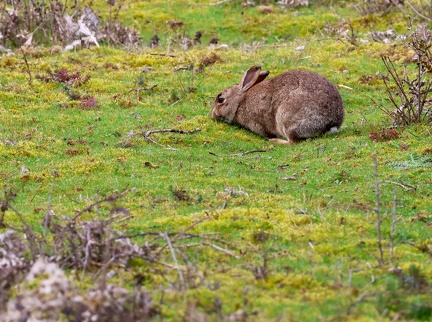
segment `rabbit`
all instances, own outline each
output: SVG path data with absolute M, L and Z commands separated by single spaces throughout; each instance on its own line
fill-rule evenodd
M 212 119 L 240 125 L 255 133 L 268 138 L 274 143 L 287 144 L 293 144 L 305 139 L 320 136 L 327 132 L 337 132 L 344 120 L 344 112 L 343 103 L 339 92 L 336 87 L 325 78 L 313 72 L 300 70 L 291 70 L 283 73 L 269 80 L 264 81 L 270 72 L 261 70 L 261 66 L 252 66 L 244 75 L 240 83 L 230 87 L 218 94 L 214 101 L 210 115 Z

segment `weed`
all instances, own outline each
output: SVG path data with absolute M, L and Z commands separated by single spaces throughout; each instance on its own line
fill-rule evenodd
M 432 159 L 431 157 L 426 155 L 422 156 L 414 154 L 410 154 L 410 159 L 407 161 L 397 161 L 389 162 L 388 165 L 395 168 L 404 169 L 428 168 L 432 167 Z

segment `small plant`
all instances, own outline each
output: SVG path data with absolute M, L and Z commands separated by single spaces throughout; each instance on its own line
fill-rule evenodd
M 373 141 L 377 142 L 381 142 L 398 139 L 400 137 L 401 131 L 399 131 L 393 128 L 384 128 L 379 131 L 373 132 L 369 132 L 369 138 Z
M 349 44 L 353 46 L 358 46 L 358 30 L 356 30 L 350 20 L 346 21 L 342 20 L 334 25 L 329 22 L 325 24 L 323 29 L 323 33 L 332 36 L 336 36 L 338 40 L 346 44 Z
M 419 24 L 415 31 L 411 31 L 408 44 L 416 53 L 413 59 L 416 66 L 415 72 L 411 76 L 405 65 L 403 72 L 399 71 L 389 57 L 381 57 L 390 77 L 381 77 L 384 82 L 389 99 L 395 109 L 391 110 L 386 107 L 380 107 L 384 112 L 392 118 L 394 126 L 404 126 L 415 123 L 419 123 L 427 121 L 432 124 L 432 101 L 428 95 L 432 90 L 432 81 L 431 77 L 432 71 L 432 35 L 426 24 Z M 412 30 L 410 24 L 408 30 Z M 389 84 L 391 79 L 393 84 Z

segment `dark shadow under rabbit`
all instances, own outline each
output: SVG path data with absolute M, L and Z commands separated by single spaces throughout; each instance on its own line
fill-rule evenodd
M 217 95 L 210 114 L 211 118 L 243 126 L 253 132 L 268 138 L 273 142 L 285 144 L 292 144 L 304 139 L 320 136 L 327 132 L 336 132 L 340 127 L 344 118 L 344 111 L 341 97 L 336 87 L 325 78 L 315 73 L 309 71 L 295 70 L 285 72 L 269 80 L 263 81 L 269 75 L 269 71 L 262 71 L 259 66 L 254 66 L 247 71 L 239 84 L 228 88 Z

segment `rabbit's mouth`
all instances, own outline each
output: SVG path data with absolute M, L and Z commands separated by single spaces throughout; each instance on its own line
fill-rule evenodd
M 215 109 L 213 109 L 210 114 L 210 117 L 215 120 L 221 122 L 227 123 L 231 123 L 227 118 L 223 116 L 218 113 L 217 112 Z
M 212 109 L 210 113 L 210 117 L 215 120 L 219 121 L 223 121 L 224 119 L 220 114 L 219 115 L 215 109 Z

